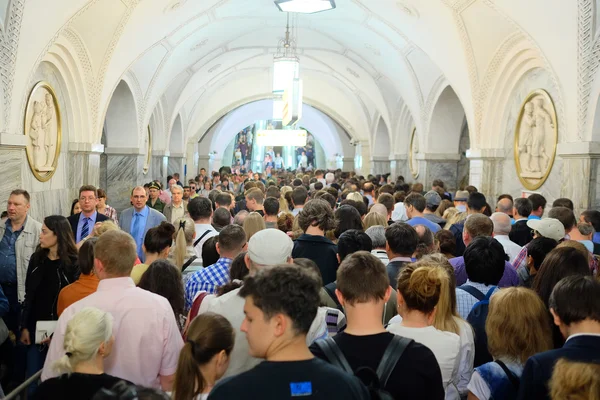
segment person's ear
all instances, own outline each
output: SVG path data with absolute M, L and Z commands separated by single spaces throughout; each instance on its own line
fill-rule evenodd
M 102 342 L 99 347 L 98 350 L 98 354 L 102 356 L 106 355 L 105 354 L 106 348 L 106 343 L 104 342 Z
M 251 270 L 251 261 L 248 254 L 245 254 L 244 259 L 245 264 L 247 269 L 250 270 Z
M 562 321 L 558 315 L 556 313 L 553 308 L 550 308 L 550 312 L 553 318 L 553 321 L 555 325 L 559 327 L 562 325 Z
M 339 265 L 341 262 L 341 261 L 339 253 L 336 253 L 336 257 Z
M 286 332 L 288 324 L 287 317 L 283 314 L 279 313 L 279 314 L 274 315 L 271 320 L 271 322 L 274 326 L 274 336 L 279 337 L 283 336 Z
M 216 250 L 219 255 L 221 255 L 220 246 L 218 242 L 216 244 Z
M 342 306 L 343 307 L 345 307 L 345 300 L 341 292 L 336 287 L 335 291 L 335 295 L 337 298 L 337 299 Z M 334 298 L 333 300 L 335 300 Z
M 288 256 L 287 263 L 290 264 L 294 264 L 294 259 L 290 256 L 289 258 Z
M 384 297 L 384 301 L 386 304 L 389 300 L 391 296 L 392 292 L 392 287 L 388 285 L 388 287 L 385 293 Z

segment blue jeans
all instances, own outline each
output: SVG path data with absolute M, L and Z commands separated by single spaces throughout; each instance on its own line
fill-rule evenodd
M 43 368 L 48 349 L 48 345 L 42 345 L 32 344 L 27 347 L 27 352 L 26 379 L 27 379 L 34 375 L 38 371 Z M 28 396 L 32 396 L 38 385 L 36 381 L 29 386 L 28 391 Z

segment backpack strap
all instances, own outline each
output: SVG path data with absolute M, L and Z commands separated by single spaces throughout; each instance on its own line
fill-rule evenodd
M 414 340 L 396 335 L 395 334 L 391 341 L 387 347 L 377 368 L 376 374 L 379 378 L 380 386 L 381 388 L 385 387 L 390 376 L 396 365 L 406 349 Z
M 352 369 L 347 360 L 339 348 L 336 342 L 330 337 L 324 339 L 315 341 L 315 343 L 325 355 L 329 362 L 333 365 L 344 370 L 346 372 L 353 375 L 354 373 Z
M 194 255 L 195 256 L 190 257 L 182 266 L 182 272 L 184 272 L 188 266 L 189 267 L 198 257 Z
M 212 231 L 210 230 L 206 230 L 200 237 L 200 238 L 196 240 L 193 244 L 193 245 L 195 248 L 205 236 L 210 232 Z
M 516 391 L 517 392 L 519 391 L 520 383 L 520 379 L 511 371 L 508 368 L 503 362 L 499 360 L 495 360 L 495 363 L 499 365 L 502 369 L 506 375 Z
M 496 291 L 497 287 L 498 286 L 492 286 L 487 293 L 484 299 L 489 301 L 493 293 Z
M 327 284 L 323 287 L 331 299 L 335 302 L 336 306 L 336 307 L 339 311 L 344 312 L 343 307 L 335 294 L 336 283 L 334 282 Z
M 468 285 L 465 284 L 458 287 L 458 289 L 465 291 L 470 294 L 474 297 L 479 301 L 480 301 L 484 300 L 486 296 L 479 290 L 472 286 Z M 492 289 L 495 290 L 495 287 Z

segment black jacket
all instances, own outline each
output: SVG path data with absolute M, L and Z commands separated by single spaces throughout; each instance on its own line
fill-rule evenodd
M 532 240 L 533 240 L 532 232 L 531 228 L 527 226 L 527 221 L 523 220 L 522 221 L 518 221 L 513 225 L 509 234 L 509 239 L 520 246 L 524 246 Z
M 51 295 L 47 295 L 47 297 L 40 296 L 39 288 L 43 285 L 44 269 L 47 260 L 46 253 L 37 250 L 31 257 L 28 267 L 26 278 L 25 298 L 23 304 L 23 312 L 21 322 L 21 327 L 29 330 L 33 340 L 36 322 L 34 312 L 34 307 L 37 302 L 42 302 L 52 304 L 54 311 L 54 319 L 57 320 L 58 316 L 56 312 L 56 307 L 59 293 L 64 287 L 77 280 L 79 273 L 76 256 L 71 258 L 72 264 L 66 267 L 62 262 L 56 271 L 59 283 L 55 290 L 50 290 Z
M 338 266 L 337 253 L 337 246 L 330 240 L 323 236 L 311 235 L 307 234 L 303 234 L 295 241 L 292 253 L 292 258 L 307 258 L 313 260 L 317 265 L 321 273 L 324 286 L 336 280 L 336 274 Z
M 463 256 L 464 252 L 466 249 L 462 236 L 464 229 L 464 221 L 461 221 L 452 225 L 449 230 L 454 236 L 456 244 L 456 247 L 454 255 L 457 257 Z
M 81 213 L 77 213 L 67 218 L 70 224 L 72 229 L 73 235 L 75 242 L 77 239 L 77 229 L 80 216 Z M 105 215 L 97 212 L 96 223 L 105 221 L 110 219 Z M 94 226 L 90 226 L 89 231 L 91 234 L 93 227 Z

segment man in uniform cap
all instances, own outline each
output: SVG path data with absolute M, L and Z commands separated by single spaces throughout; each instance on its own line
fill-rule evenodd
M 165 205 L 166 204 L 159 199 L 160 189 L 159 185 L 155 182 L 151 182 L 149 186 L 149 197 L 146 205 L 150 208 L 154 209 L 162 213 L 164 209 Z

